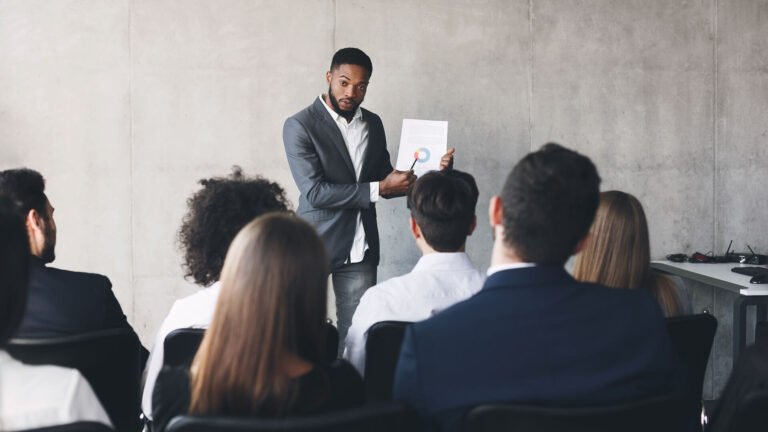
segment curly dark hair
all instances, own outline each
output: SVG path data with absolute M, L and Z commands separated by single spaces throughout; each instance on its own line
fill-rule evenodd
M 184 255 L 185 277 L 202 286 L 209 286 L 219 280 L 226 254 L 230 244 L 240 230 L 255 218 L 268 212 L 289 212 L 291 206 L 285 195 L 284 189 L 278 184 L 258 176 L 246 177 L 239 166 L 235 166 L 231 175 L 199 180 L 202 187 L 187 200 L 188 212 L 184 217 L 178 236 L 179 243 Z

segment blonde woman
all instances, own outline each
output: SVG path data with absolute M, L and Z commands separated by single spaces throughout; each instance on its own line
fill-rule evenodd
M 581 281 L 597 283 L 614 288 L 645 289 L 658 301 L 665 316 L 669 317 L 689 313 L 689 306 L 685 304 L 675 282 L 667 277 L 653 272 L 650 266 L 650 251 L 647 221 L 641 203 L 632 195 L 619 191 L 608 191 L 600 193 L 600 202 L 587 245 L 576 258 L 573 274 L 575 278 Z
M 158 430 L 162 431 L 172 417 L 179 414 L 229 416 L 281 417 L 314 414 L 357 406 L 363 403 L 363 382 L 351 364 L 341 361 L 327 365 L 325 349 L 326 287 L 328 263 L 322 242 L 312 227 L 295 216 L 274 212 L 258 218 L 244 227 L 234 239 L 227 253 L 221 276 L 221 290 L 210 327 L 207 331 L 189 372 L 181 369 L 163 369 L 158 378 L 153 397 L 153 417 Z

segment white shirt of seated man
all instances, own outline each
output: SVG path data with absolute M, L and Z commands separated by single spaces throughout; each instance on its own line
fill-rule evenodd
M 176 329 L 187 328 L 206 328 L 210 325 L 220 291 L 220 282 L 217 281 L 212 285 L 184 298 L 177 300 L 164 320 L 156 336 L 152 350 L 149 357 L 145 371 L 145 379 L 142 397 L 142 411 L 146 417 L 151 419 L 152 407 L 152 395 L 155 383 L 163 364 L 164 354 L 164 343 L 166 336 Z
M 89 384 L 77 370 L 51 365 L 26 365 L 12 358 L 6 351 L 0 350 L 0 431 L 18 431 L 66 424 L 83 421 L 90 421 L 112 426 L 109 418 Z
M 353 317 L 345 342 L 344 356 L 363 376 L 365 365 L 365 347 L 368 329 L 374 324 L 383 321 L 401 321 L 412 322 L 424 320 L 449 307 L 472 296 L 480 290 L 486 277 L 473 264 L 465 252 L 465 245 L 455 252 L 436 252 L 426 241 L 415 220 L 411 217 L 410 221 L 411 231 L 419 248 L 423 255 L 410 273 L 384 281 L 368 289 L 362 297 Z M 475 227 L 474 220 L 469 231 L 470 236 Z

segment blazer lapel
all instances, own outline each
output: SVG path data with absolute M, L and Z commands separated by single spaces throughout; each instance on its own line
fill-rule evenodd
M 313 105 L 314 112 L 323 133 L 329 142 L 333 143 L 343 160 L 350 173 L 356 178 L 354 166 L 343 138 L 337 126 L 326 110 L 319 98 L 318 97 Z

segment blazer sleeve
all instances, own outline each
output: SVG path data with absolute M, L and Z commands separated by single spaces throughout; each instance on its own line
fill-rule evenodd
M 367 209 L 370 205 L 370 183 L 360 183 L 338 184 L 328 182 L 317 151 L 305 127 L 298 119 L 291 117 L 286 120 L 283 129 L 283 140 L 289 166 L 293 177 L 302 195 L 312 207 L 322 209 Z
M 103 279 L 103 287 L 102 291 L 103 295 L 103 309 L 104 313 L 103 320 L 103 328 L 125 328 L 135 332 L 128 321 L 112 289 L 112 285 L 109 279 L 105 276 L 101 276 Z M 145 365 L 150 353 L 142 344 L 141 351 L 142 366 Z

